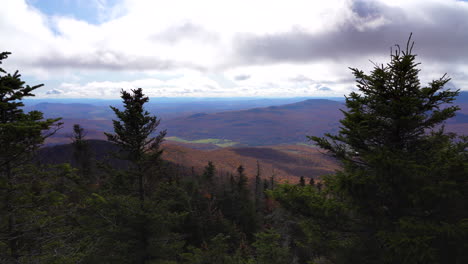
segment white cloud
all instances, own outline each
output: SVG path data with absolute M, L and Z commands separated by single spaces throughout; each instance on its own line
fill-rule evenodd
M 58 87 L 48 87 L 49 96 L 72 97 L 118 97 L 119 88 L 143 86 L 151 96 L 287 96 L 309 95 L 340 96 L 348 93 L 353 83 L 348 66 L 370 69 L 369 59 L 378 62 L 387 62 L 389 47 L 406 39 L 410 31 L 414 31 L 416 51 L 424 61 L 424 79 L 436 78 L 443 72 L 455 72 L 453 83 L 467 90 L 468 76 L 460 73 L 466 72 L 468 57 L 467 49 L 468 3 L 452 0 L 381 0 L 276 1 L 266 0 L 249 1 L 245 0 L 231 1 L 210 0 L 186 1 L 123 0 L 112 7 L 106 0 L 96 0 L 100 24 L 94 24 L 64 16 L 46 16 L 22 0 L 3 2 L 0 11 L 0 49 L 14 52 L 3 67 L 10 71 L 18 69 L 26 75 L 63 84 Z M 130 79 L 124 82 L 114 80 L 77 82 L 81 76 L 102 73 L 115 70 L 127 76 L 132 72 L 147 73 L 148 79 Z M 183 76 L 164 81 L 157 78 L 162 73 Z M 46 96 L 48 88 L 42 88 L 38 95 Z M 308 81 L 298 81 L 298 76 Z
M 147 95 L 151 97 L 170 96 L 190 96 L 194 94 L 197 96 L 214 96 L 224 92 L 229 92 L 220 87 L 218 83 L 213 80 L 206 77 L 201 73 L 193 71 L 185 71 L 178 74 L 171 78 L 165 80 L 161 79 L 151 78 L 142 79 L 131 81 L 121 81 L 117 82 L 111 81 L 89 82 L 84 84 L 76 83 L 65 83 L 60 84 L 59 88 L 47 91 L 41 96 L 52 97 L 79 98 L 114 98 L 119 97 L 121 88 L 127 90 L 142 87 Z

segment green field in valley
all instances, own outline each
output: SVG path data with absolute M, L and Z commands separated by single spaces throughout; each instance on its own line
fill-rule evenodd
M 219 147 L 230 147 L 239 144 L 239 142 L 235 142 L 231 140 L 223 139 L 218 139 L 210 138 L 206 139 L 190 140 L 183 139 L 178 137 L 173 136 L 171 137 L 166 137 L 165 139 L 169 141 L 181 142 L 183 143 L 202 144 L 211 144 L 215 145 Z

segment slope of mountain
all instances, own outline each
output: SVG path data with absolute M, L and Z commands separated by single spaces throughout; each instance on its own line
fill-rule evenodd
M 199 114 L 163 121 L 162 125 L 168 129 L 170 135 L 186 139 L 192 139 L 215 138 L 227 139 L 249 145 L 267 145 L 285 143 L 297 143 L 306 141 L 306 135 L 321 135 L 325 132 L 336 132 L 339 124 L 338 120 L 343 116 L 339 109 L 344 107 L 340 102 L 321 99 L 311 99 L 301 102 L 278 106 L 272 106 L 264 108 L 255 108 L 246 110 L 223 112 L 208 114 Z
M 198 172 L 210 161 L 214 163 L 218 170 L 222 172 L 235 174 L 239 165 L 243 166 L 248 177 L 250 178 L 255 177 L 257 168 L 257 161 L 259 162 L 261 171 L 261 177 L 268 179 L 273 176 L 278 180 L 287 180 L 291 182 L 298 182 L 300 177 L 311 178 L 319 178 L 321 175 L 333 173 L 338 167 L 337 163 L 331 158 L 321 153 L 318 149 L 307 146 L 290 145 L 272 146 L 233 148 L 223 148 L 212 150 L 197 150 L 178 145 L 166 144 L 163 158 L 177 164 L 182 164 L 187 167 L 194 167 Z
M 71 138 L 73 130 L 73 125 L 78 124 L 85 129 L 85 135 L 87 139 L 107 140 L 103 132 L 112 132 L 113 128 L 112 121 L 110 120 L 99 120 L 79 119 L 75 119 L 65 118 L 59 121 L 63 123 L 61 129 L 54 135 L 46 139 L 46 145 L 66 144 L 71 142 Z
M 308 146 L 289 145 L 256 147 L 230 148 L 220 148 L 212 150 L 201 150 L 167 142 L 163 144 L 164 151 L 163 158 L 173 164 L 177 164 L 187 173 L 192 166 L 196 172 L 201 173 L 210 160 L 214 163 L 220 175 L 235 174 L 238 166 L 242 165 L 245 169 L 246 174 L 250 178 L 255 177 L 257 170 L 257 160 L 260 166 L 262 178 L 269 179 L 273 176 L 277 180 L 283 181 L 298 182 L 300 177 L 311 178 L 318 178 L 322 175 L 332 173 L 338 168 L 338 164 L 331 158 L 321 153 L 318 149 Z M 63 163 L 68 162 L 74 165 L 72 144 L 64 144 L 62 145 L 45 147 L 39 151 L 40 160 L 47 163 Z M 106 141 L 96 140 L 88 140 L 95 158 L 98 160 L 104 160 L 109 153 L 116 150 L 116 146 Z M 112 161 L 114 165 L 122 166 L 122 162 Z

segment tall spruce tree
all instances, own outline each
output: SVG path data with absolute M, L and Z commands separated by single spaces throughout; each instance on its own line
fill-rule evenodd
M 346 99 L 347 110 L 343 110 L 344 115 L 338 135 L 326 134 L 325 138 L 309 137 L 339 159 L 343 165 L 342 171 L 327 179 L 325 183 L 328 195 L 346 201 L 357 225 L 353 232 L 356 237 L 352 252 L 353 257 L 346 258 L 347 263 L 466 263 L 468 246 L 468 195 L 467 142 L 466 137 L 457 138 L 452 134 L 444 132 L 443 122 L 454 116 L 459 107 L 450 105 L 459 93 L 444 87 L 451 80 L 444 75 L 423 87 L 418 77 L 419 71 L 416 55 L 412 53 L 413 44 L 410 37 L 404 50 L 397 45 L 387 65 L 377 65 L 369 75 L 355 68 L 351 69 L 356 79 L 359 92 L 352 92 Z
M 254 201 L 248 187 L 248 178 L 242 165 L 240 165 L 237 169 L 238 174 L 236 195 L 237 197 L 234 201 L 236 204 L 237 214 L 237 218 L 236 220 L 240 227 L 242 231 L 246 234 L 249 239 L 253 238 L 253 235 L 257 229 L 257 222 L 255 210 L 255 206 Z
M 80 177 L 87 185 L 96 183 L 96 180 L 92 170 L 92 157 L 93 155 L 89 143 L 85 139 L 86 133 L 84 129 L 78 124 L 74 124 L 73 129 L 72 140 L 73 152 L 73 156 L 79 170 Z
M 63 237 L 70 235 L 63 224 L 63 211 L 67 198 L 63 193 L 64 189 L 58 187 L 59 181 L 55 172 L 45 173 L 32 165 L 31 160 L 36 150 L 43 144 L 45 139 L 59 129 L 61 124 L 56 122 L 60 119 L 44 119 L 42 113 L 37 111 L 26 113 L 22 110 L 24 98 L 34 96 L 33 91 L 43 85 L 30 86 L 25 84 L 18 71 L 11 75 L 0 67 L 0 209 L 0 263 L 34 263 L 55 261 L 62 256 Z M 0 64 L 10 53 L 3 51 L 0 55 Z M 66 175 L 60 175 L 60 181 L 64 182 Z
M 160 157 L 162 153 L 160 146 L 166 134 L 165 130 L 159 132 L 158 136 L 154 136 L 156 130 L 160 123 L 160 119 L 155 116 L 151 116 L 144 108 L 144 104 L 148 102 L 149 98 L 144 96 L 141 88 L 131 90 L 132 94 L 123 90 L 121 92 L 121 97 L 123 101 L 125 110 L 121 111 L 116 107 L 111 106 L 111 108 L 117 116 L 118 120 L 113 120 L 114 130 L 115 134 L 105 133 L 108 140 L 118 145 L 122 150 L 120 158 L 129 161 L 132 165 L 132 177 L 129 181 L 137 184 L 137 193 L 143 207 L 145 196 L 145 183 L 149 180 L 145 176 L 149 169 L 155 167 L 160 161 Z
M 305 179 L 302 175 L 300 178 L 299 186 L 305 186 Z
M 258 213 L 262 211 L 263 210 L 263 206 L 264 200 L 263 201 L 264 195 L 264 191 L 262 183 L 261 174 L 261 169 L 259 161 L 257 159 L 257 169 L 255 177 L 255 183 L 254 190 L 255 202 L 256 212 Z
M 212 185 L 214 183 L 214 179 L 216 171 L 216 169 L 212 161 L 209 161 L 207 166 L 205 166 L 204 170 L 203 175 L 202 175 L 204 179 L 202 179 L 208 181 L 206 182 Z

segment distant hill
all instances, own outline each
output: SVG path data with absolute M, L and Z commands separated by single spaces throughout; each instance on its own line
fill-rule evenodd
M 164 151 L 163 158 L 172 164 L 181 165 L 178 167 L 186 173 L 193 167 L 196 172 L 201 173 L 209 161 L 213 162 L 221 174 L 236 173 L 236 169 L 240 165 L 244 166 L 246 174 L 250 179 L 255 176 L 257 168 L 257 160 L 260 165 L 262 177 L 268 179 L 272 176 L 277 180 L 287 180 L 291 182 L 297 182 L 301 176 L 308 178 L 314 178 L 318 179 L 322 175 L 332 173 L 338 168 L 337 163 L 331 158 L 323 154 L 317 149 L 309 146 L 289 145 L 257 147 L 227 148 L 220 148 L 212 150 L 200 150 L 181 145 L 168 143 L 163 144 Z M 40 149 L 39 154 L 39 158 L 42 162 L 55 164 L 67 162 L 76 165 L 73 155 L 73 149 L 71 144 L 62 144 L 64 145 L 51 146 Z M 112 152 L 117 150 L 116 146 L 106 141 L 96 140 L 88 140 L 96 160 L 104 160 Z M 121 162 L 111 158 L 111 161 L 114 166 L 126 166 Z
M 257 107 L 264 107 L 274 105 L 280 105 L 302 101 L 308 98 L 259 98 L 245 99 L 227 98 L 223 99 L 197 98 L 152 98 L 145 106 L 148 111 L 163 119 L 168 119 L 176 117 L 185 116 L 204 112 L 209 113 L 247 109 Z M 61 117 L 67 119 L 108 120 L 114 118 L 114 114 L 109 106 L 111 105 L 122 109 L 122 100 L 77 99 L 30 99 L 25 102 L 25 111 L 37 110 L 43 112 L 46 117 Z
M 227 139 L 249 145 L 267 145 L 283 143 L 291 144 L 306 141 L 306 135 L 321 135 L 326 132 L 336 132 L 339 125 L 339 119 L 343 116 L 339 109 L 345 107 L 340 102 L 322 99 L 311 99 L 296 103 L 262 108 L 256 108 L 245 110 L 214 113 L 209 114 L 203 113 L 173 119 L 162 122 L 162 126 L 168 129 L 169 135 L 187 139 L 219 138 L 223 139 Z
M 321 136 L 324 132 L 337 133 L 339 126 L 339 121 L 343 116 L 340 110 L 345 108 L 343 102 L 323 99 L 311 99 L 283 105 L 251 108 L 243 110 L 212 112 L 216 110 L 246 106 L 250 104 L 261 104 L 269 102 L 280 102 L 280 100 L 272 101 L 268 99 L 238 102 L 229 107 L 230 101 L 218 102 L 205 102 L 205 106 L 200 102 L 177 102 L 172 105 L 168 103 L 162 105 L 157 108 L 152 104 L 147 108 L 157 116 L 161 116 L 160 111 L 176 116 L 172 118 L 162 118 L 161 127 L 168 130 L 168 136 L 180 142 L 190 143 L 194 141 L 208 142 L 215 141 L 235 142 L 240 146 L 252 146 L 305 143 L 307 135 Z M 61 144 L 69 142 L 73 124 L 80 124 L 88 133 L 87 138 L 94 139 L 105 139 L 103 132 L 111 132 L 113 128 L 111 119 L 115 117 L 108 107 L 77 103 L 64 104 L 56 103 L 40 103 L 25 110 L 37 109 L 44 112 L 46 117 L 63 117 L 64 128 L 46 142 L 50 144 Z M 455 102 L 462 110 L 453 118 L 447 121 L 446 127 L 448 131 L 455 132 L 459 134 L 468 134 L 468 92 L 462 92 Z M 195 145 L 199 148 L 212 148 L 208 145 Z M 222 102 L 228 105 L 221 107 Z M 198 112 L 195 110 L 207 110 Z
M 37 104 L 32 105 L 28 105 L 25 107 L 25 111 L 29 111 L 36 110 L 43 112 L 47 118 L 56 118 L 60 117 L 70 119 L 80 119 L 101 120 L 112 119 L 114 115 L 111 109 L 107 105 L 107 107 L 90 104 L 80 103 L 59 103 L 55 102 L 51 103 L 47 102 L 42 102 Z
M 69 142 L 69 137 L 72 131 L 73 124 L 80 124 L 88 133 L 88 138 L 95 139 L 105 139 L 103 132 L 109 132 L 113 129 L 111 120 L 115 118 L 113 111 L 108 106 L 113 105 L 119 108 L 122 104 L 117 101 L 99 100 L 74 100 L 61 102 L 58 99 L 48 102 L 41 99 L 27 101 L 25 111 L 37 110 L 43 112 L 45 117 L 50 118 L 54 118 L 61 117 L 64 127 L 53 137 L 47 140 L 48 144 L 57 144 Z M 186 118 L 195 119 L 219 112 L 244 110 L 249 109 L 253 112 L 259 111 L 263 107 L 293 103 L 303 100 L 305 98 L 281 98 L 261 99 L 257 98 L 249 99 L 226 99 L 217 101 L 208 99 L 176 100 L 168 100 L 153 98 L 146 106 L 147 110 L 162 119 L 163 125 L 175 118 Z M 169 134 L 173 137 L 172 130 L 179 130 L 180 126 L 176 122 L 172 122 L 176 127 L 168 127 Z M 217 134 L 214 138 L 222 138 L 224 135 Z M 190 139 L 203 139 L 205 138 L 190 137 Z
M 291 145 L 231 148 L 221 148 L 213 150 L 198 150 L 174 144 L 165 144 L 163 158 L 177 164 L 182 164 L 187 167 L 193 167 L 199 171 L 211 160 L 219 170 L 228 173 L 236 173 L 237 166 L 242 165 L 245 169 L 247 175 L 250 179 L 255 176 L 257 168 L 257 160 L 260 165 L 262 178 L 269 178 L 273 176 L 278 180 L 287 180 L 291 182 L 297 182 L 301 176 L 308 178 L 319 178 L 323 175 L 332 173 L 339 168 L 337 163 L 331 158 L 325 155 L 315 148 L 309 146 Z
M 461 104 L 463 105 L 468 104 L 468 91 L 461 91 L 459 95 L 456 99 L 455 104 Z
M 76 162 L 73 157 L 73 147 L 70 143 L 53 146 L 47 146 L 39 149 L 38 153 L 38 157 L 39 161 L 49 164 L 54 164 L 69 163 L 75 166 Z M 107 141 L 101 140 L 87 140 L 88 143 L 93 154 L 93 158 L 101 161 L 105 159 L 111 153 L 119 149 L 113 144 Z

